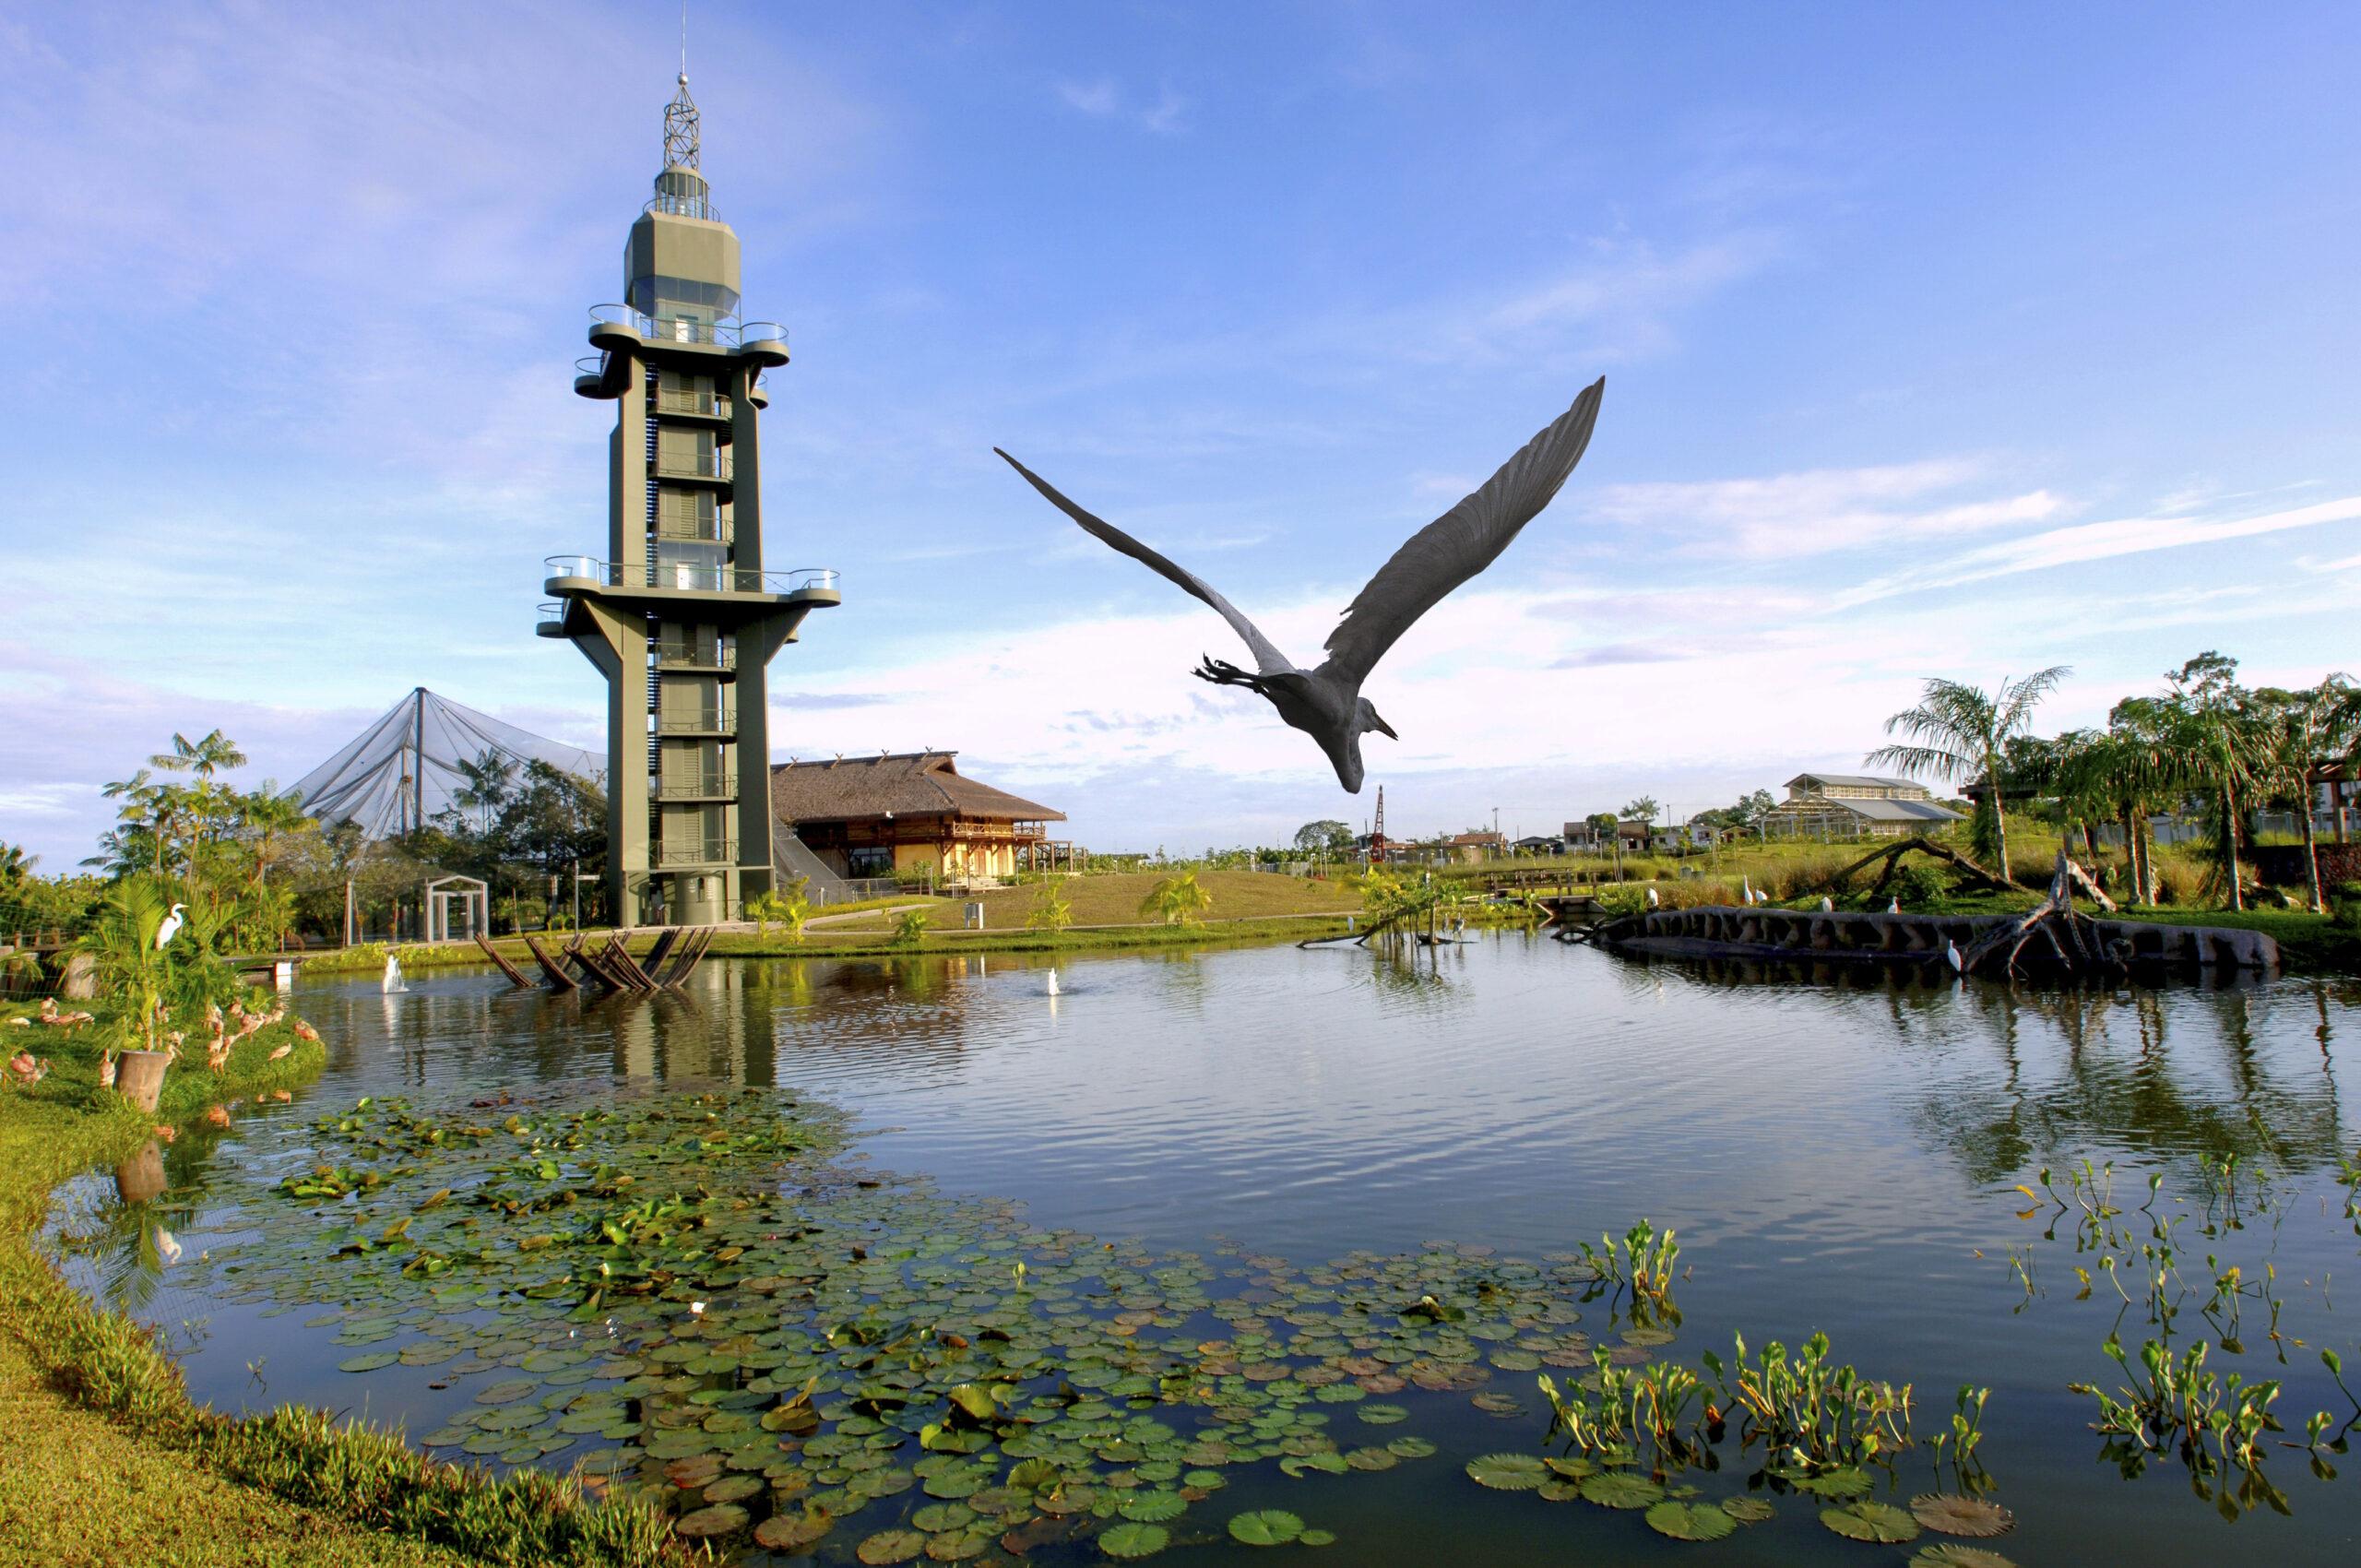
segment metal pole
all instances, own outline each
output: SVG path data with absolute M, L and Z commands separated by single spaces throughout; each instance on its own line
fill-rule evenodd
M 414 707 L 412 750 L 412 796 L 411 808 L 413 831 L 423 828 L 423 707 L 424 689 L 421 685 L 414 690 L 413 700 Z

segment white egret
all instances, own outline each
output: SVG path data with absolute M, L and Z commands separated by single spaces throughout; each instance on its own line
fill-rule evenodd
M 176 902 L 172 905 L 168 913 L 158 928 L 155 942 L 156 948 L 160 951 L 174 938 L 184 923 L 185 906 Z
M 1955 943 L 1947 940 L 1943 952 L 1944 959 L 1954 973 L 1964 971 L 1964 961 Z
M 1891 914 L 1898 914 L 1902 912 L 1899 906 L 1898 896 L 1890 898 L 1889 909 L 1887 912 Z
M 1657 890 L 1652 885 L 1645 890 L 1645 905 L 1649 909 L 1654 910 L 1660 908 L 1660 897 Z
M 1832 897 L 1824 895 L 1821 901 L 1821 912 L 1833 912 L 1834 908 Z
M 155 1229 L 154 1235 L 156 1249 L 160 1257 L 165 1265 L 175 1264 L 183 1254 L 184 1248 L 169 1231 L 160 1226 Z

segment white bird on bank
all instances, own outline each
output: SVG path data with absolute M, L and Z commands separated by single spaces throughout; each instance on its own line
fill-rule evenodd
M 1652 910 L 1660 909 L 1660 899 L 1658 892 L 1654 886 L 1650 886 L 1645 892 L 1645 903 L 1647 908 Z
M 1955 943 L 1947 940 L 1943 952 L 1945 960 L 1953 972 L 1958 973 L 1964 971 L 1964 961 Z
M 405 992 L 407 989 L 397 955 L 388 954 L 381 982 L 381 991 L 386 993 Z
M 1898 900 L 1898 896 L 1890 898 L 1888 913 L 1899 915 L 1901 911 Z
M 1750 883 L 1750 877 L 1742 877 L 1742 901 L 1744 905 L 1750 908 L 1755 904 L 1755 895 Z
M 1834 908 L 1832 897 L 1824 895 L 1821 901 L 1821 912 L 1833 912 Z
M 185 906 L 176 902 L 171 906 L 169 912 L 158 928 L 155 942 L 156 948 L 160 951 L 171 943 L 184 924 Z

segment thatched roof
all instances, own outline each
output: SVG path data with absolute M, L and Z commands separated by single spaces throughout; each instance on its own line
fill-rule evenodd
M 771 793 L 774 816 L 789 823 L 860 820 L 896 816 L 952 815 L 991 821 L 1064 821 L 1064 814 L 957 774 L 954 752 L 924 752 L 772 765 Z

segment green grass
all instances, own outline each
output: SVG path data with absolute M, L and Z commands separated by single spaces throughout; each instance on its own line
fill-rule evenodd
M 97 1309 L 53 1273 L 38 1240 L 52 1187 L 81 1170 L 123 1161 L 144 1145 L 156 1123 L 179 1126 L 317 1075 L 326 1050 L 277 1025 L 236 1046 L 225 1074 L 176 1063 L 152 1118 L 97 1084 L 98 1032 L 0 1026 L 0 1043 L 49 1055 L 53 1070 L 38 1086 L 0 1088 L 0 1397 L 10 1410 L 0 1489 L 0 1560 L 173 1563 L 563 1563 L 592 1568 L 658 1563 L 672 1554 L 662 1520 L 645 1507 L 591 1502 L 574 1483 L 524 1472 L 508 1479 L 432 1461 L 407 1449 L 397 1434 L 291 1407 L 252 1418 L 223 1418 L 191 1402 L 178 1368 L 134 1319 Z M 70 1446 L 27 1463 L 18 1452 L 36 1432 Z M 7 1554 L 10 1541 L 41 1543 L 35 1552 Z M 0 1020 L 30 1010 L 0 1004 Z M 283 1043 L 294 1049 L 278 1063 L 268 1053 Z

